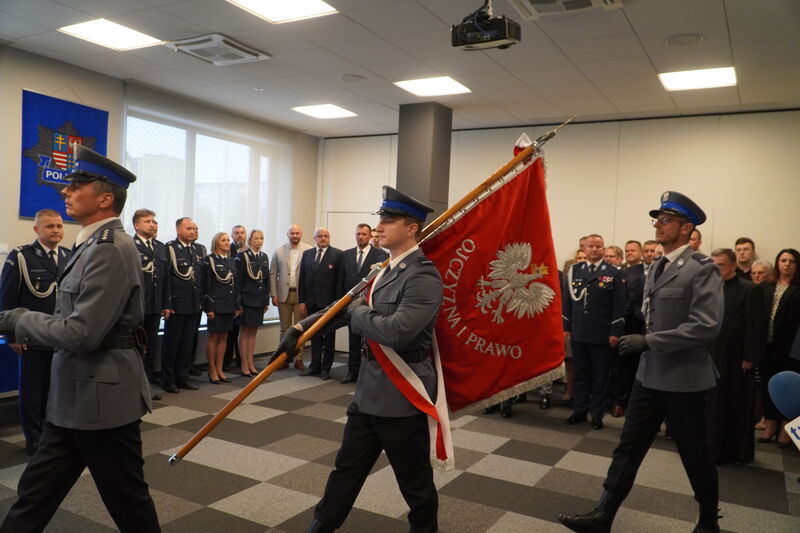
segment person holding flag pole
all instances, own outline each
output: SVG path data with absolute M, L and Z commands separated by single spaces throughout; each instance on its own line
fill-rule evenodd
M 384 187 L 384 201 L 380 209 L 380 245 L 390 250 L 390 257 L 330 307 L 288 329 L 268 366 L 169 459 L 171 466 L 177 464 L 296 350 L 316 334 L 351 323 L 368 341 L 370 353 L 357 382 L 354 404 L 349 407 L 344 439 L 326 490 L 309 530 L 313 533 L 332 531 L 343 523 L 375 459 L 385 449 L 410 508 L 411 532 L 436 531 L 438 499 L 432 479 L 431 464 L 447 470 L 454 467 L 452 440 L 449 432 L 448 404 L 456 411 L 464 407 L 482 408 L 519 393 L 518 389 L 538 386 L 563 374 L 563 337 L 560 326 L 560 291 L 544 190 L 544 165 L 538 149 L 574 117 L 540 137 L 420 231 L 430 208 L 390 187 Z M 463 271 L 462 282 L 445 281 L 448 253 L 464 253 L 451 245 L 468 237 L 474 224 L 486 221 L 486 211 L 514 216 L 504 220 L 498 231 L 490 232 L 486 250 L 468 247 L 478 260 Z M 535 213 L 536 235 L 535 245 L 517 214 Z M 442 293 L 446 289 L 467 295 L 445 318 L 443 303 L 456 300 Z M 510 332 L 518 344 L 504 347 L 491 337 L 491 331 Z M 464 326 L 455 331 L 452 312 L 464 312 Z M 440 356 L 437 342 L 448 347 Z M 429 262 L 432 250 L 440 259 Z M 368 287 L 366 299 L 358 297 Z M 467 323 L 476 329 L 467 333 Z M 529 241 L 510 243 L 508 239 Z

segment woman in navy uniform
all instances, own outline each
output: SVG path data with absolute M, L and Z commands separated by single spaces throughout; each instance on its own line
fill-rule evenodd
M 228 332 L 233 329 L 234 319 L 241 314 L 239 293 L 236 281 L 236 266 L 234 258 L 230 256 L 231 242 L 227 233 L 219 232 L 213 237 L 211 245 L 212 253 L 207 256 L 203 264 L 203 308 L 207 315 L 208 341 L 207 349 L 209 382 L 216 384 L 231 381 L 223 373 L 223 359 Z
M 240 320 L 241 332 L 240 338 L 241 360 L 241 372 L 244 377 L 250 377 L 254 374 L 258 373 L 253 360 L 255 341 L 258 328 L 262 323 L 264 314 L 268 308 L 270 296 L 269 273 L 269 260 L 267 254 L 261 251 L 265 237 L 261 230 L 253 229 L 250 234 L 248 241 L 249 248 L 245 251 L 238 254 L 235 259 L 237 274 L 237 283 L 241 293 L 242 316 Z

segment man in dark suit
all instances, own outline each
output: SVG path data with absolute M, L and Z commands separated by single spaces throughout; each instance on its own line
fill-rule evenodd
M 150 391 L 141 358 L 144 347 L 139 333 L 143 319 L 143 290 L 139 255 L 131 237 L 127 235 L 118 217 L 124 206 L 128 184 L 136 179 L 128 170 L 92 150 L 76 145 L 74 171 L 66 178 L 71 182 L 62 190 L 67 214 L 83 225 L 76 239 L 76 249 L 60 275 L 55 315 L 29 311 L 23 308 L 0 312 L 0 332 L 21 343 L 55 346 L 45 428 L 38 449 L 23 472 L 18 485 L 18 500 L 13 504 L 0 529 L 4 532 L 25 532 L 42 531 L 76 481 L 87 467 L 116 526 L 122 532 L 153 533 L 160 531 L 156 511 L 144 478 L 140 419 L 151 407 Z
M 161 318 L 169 319 L 172 313 L 171 304 L 169 268 L 169 259 L 165 245 L 156 239 L 157 228 L 156 215 L 154 211 L 147 209 L 138 209 L 134 214 L 132 219 L 135 232 L 133 239 L 139 253 L 141 261 L 141 266 L 144 282 L 144 322 L 143 326 L 147 335 L 147 349 L 144 359 L 145 371 L 150 382 L 154 384 L 159 382 L 155 375 L 154 366 L 155 358 L 159 347 L 158 334 Z M 161 395 L 154 395 L 153 400 L 159 400 Z
M 705 403 L 707 391 L 715 386 L 719 374 L 711 358 L 710 345 L 720 331 L 724 306 L 723 289 L 719 269 L 708 257 L 694 252 L 688 245 L 692 230 L 706 220 L 705 213 L 691 199 L 677 192 L 668 191 L 662 194 L 660 208 L 650 211 L 657 240 L 664 248 L 664 256 L 656 262 L 646 279 L 644 290 L 645 333 L 625 335 L 620 341 L 620 356 L 642 353 L 621 436 L 603 485 L 605 490 L 594 510 L 588 513 L 573 515 L 561 514 L 558 520 L 575 532 L 609 532 L 617 510 L 632 488 L 637 472 L 665 417 L 669 420 L 671 432 L 700 508 L 699 521 L 693 533 L 718 533 L 718 476 L 708 439 Z
M 202 294 L 202 265 L 205 255 L 205 248 L 193 242 L 197 239 L 197 225 L 190 217 L 182 217 L 176 221 L 177 238 L 167 243 L 166 247 L 170 260 L 169 264 L 172 314 L 166 322 L 162 352 L 162 379 L 164 391 L 176 394 L 180 388 L 195 390 L 199 387 L 189 382 L 189 372 L 195 355 L 197 332 L 201 314 Z
M 644 319 L 641 311 L 644 283 L 645 278 L 641 252 L 641 244 L 633 239 L 625 244 L 626 267 L 623 271 L 627 293 L 627 303 L 625 315 L 625 334 L 635 334 L 644 332 Z M 623 416 L 634 381 L 639 359 L 638 354 L 625 357 L 615 357 L 612 364 L 611 372 L 610 395 L 613 404 L 611 414 L 616 418 Z
M 566 424 L 578 424 L 586 421 L 587 413 L 591 412 L 593 430 L 603 429 L 603 418 L 608 387 L 608 368 L 619 338 L 624 333 L 624 316 L 626 304 L 626 291 L 622 271 L 602 259 L 605 249 L 602 236 L 593 234 L 587 236 L 584 250 L 588 261 L 571 265 L 567 275 L 567 290 L 562 301 L 565 334 L 571 342 L 575 372 L 573 412 L 566 420 Z
M 34 229 L 38 239 L 32 244 L 21 246 L 11 251 L 5 263 L 0 281 L 0 311 L 23 307 L 36 311 L 52 314 L 55 308 L 57 279 L 71 255 L 71 251 L 58 245 L 64 235 L 62 218 L 56 210 L 44 209 L 36 213 Z M 19 407 L 21 423 L 26 442 L 26 452 L 32 456 L 42 435 L 45 418 L 53 350 L 50 346 L 27 345 L 13 343 L 9 347 L 21 357 L 19 375 Z
M 330 246 L 330 234 L 327 228 L 321 227 L 315 230 L 314 237 L 316 246 L 304 252 L 301 260 L 298 292 L 299 310 L 301 314 L 312 314 L 326 307 L 340 296 L 339 271 L 341 267 L 342 251 Z M 326 380 L 330 378 L 330 372 L 335 352 L 335 331 L 323 334 L 317 335 L 311 340 L 312 359 L 308 369 L 301 375 L 319 375 L 321 379 Z
M 383 262 L 389 255 L 380 248 L 373 247 L 370 243 L 372 230 L 368 224 L 362 223 L 356 227 L 355 237 L 357 246 L 343 252 L 342 261 L 342 266 L 340 270 L 340 294 L 348 291 L 362 279 L 367 276 L 372 265 Z M 363 338 L 353 332 L 352 328 L 348 327 L 349 339 L 348 373 L 340 382 L 344 384 L 357 382 L 361 361 L 361 354 Z

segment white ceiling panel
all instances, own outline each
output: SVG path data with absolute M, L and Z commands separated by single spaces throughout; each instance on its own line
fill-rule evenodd
M 419 59 L 423 59 L 462 54 L 462 50 L 456 49 L 451 46 L 451 38 L 449 29 L 439 29 L 433 31 L 418 33 L 413 33 L 395 36 L 388 36 L 387 40 L 406 52 Z
M 413 33 L 418 33 L 433 30 L 446 28 L 450 25 L 444 23 L 429 11 L 415 2 L 403 0 L 359 9 L 354 9 L 347 12 L 347 16 L 374 33 L 384 37 Z
M 112 19 L 117 16 L 150 8 L 151 6 L 138 0 L 58 0 L 58 3 L 83 11 L 94 16 L 93 19 L 98 17 Z M 87 20 L 91 19 L 93 17 L 88 17 Z
M 331 46 L 329 50 L 357 65 L 363 66 L 367 66 L 389 62 L 408 61 L 414 59 L 413 57 L 387 41 L 383 40 L 373 40 L 354 43 L 350 43 Z
M 567 15 L 552 16 L 542 17 L 537 23 L 547 36 L 556 41 L 592 38 L 622 34 L 631 32 L 631 27 L 625 15 L 623 10 L 606 10 L 591 10 L 574 12 Z M 517 17 L 515 11 L 512 15 L 512 19 Z
M 380 37 L 342 14 L 334 14 L 300 21 L 291 24 L 293 34 L 321 46 L 325 46 L 371 40 Z
M 726 87 L 722 88 L 707 89 L 694 91 L 675 91 L 670 94 L 681 112 L 694 111 L 700 109 L 704 109 L 714 105 L 727 106 L 737 106 L 741 105 L 738 88 L 736 87 Z
M 276 54 L 274 58 L 301 69 L 306 72 L 315 72 L 321 70 L 325 70 L 340 69 L 354 67 L 350 62 L 322 48 L 321 48 L 288 53 Z
M 390 82 L 412 79 L 417 79 L 442 75 L 439 71 L 420 60 L 414 60 L 410 61 L 406 61 L 376 64 L 368 67 L 368 70 L 378 76 Z
M 649 76 L 656 80 L 657 72 L 648 57 L 637 57 L 635 58 L 611 59 L 587 63 L 579 63 L 578 67 L 583 74 L 591 80 L 621 79 Z
M 72 8 L 50 0 L 3 0 L 0 4 L 2 11 L 39 24 L 45 25 L 53 29 L 67 25 L 85 21 L 90 18 L 85 11 Z
M 646 54 L 637 37 L 633 32 L 623 34 L 576 40 L 562 41 L 559 46 L 566 56 L 574 62 L 583 63 L 607 60 L 611 58 L 644 58 Z
M 116 77 L 139 82 L 271 122 L 319 135 L 349 135 L 396 132 L 396 111 L 401 104 L 435 100 L 454 110 L 454 127 L 480 127 L 562 121 L 568 113 L 579 113 L 583 119 L 620 118 L 800 107 L 800 0 L 626 0 L 622 9 L 610 11 L 590 10 L 522 22 L 506 0 L 494 0 L 495 14 L 504 14 L 521 23 L 522 43 L 505 50 L 466 52 L 450 47 L 450 26 L 481 6 L 482 0 L 330 0 L 340 14 L 277 25 L 270 24 L 222 0 L 0 0 L 0 36 L 14 47 Z M 118 53 L 56 32 L 61 25 L 84 21 L 101 15 L 162 39 L 175 40 L 217 32 L 274 56 L 272 60 L 219 67 L 160 46 Z M 667 94 L 656 79 L 656 72 L 732 65 L 739 70 L 739 88 Z M 391 84 L 394 80 L 447 74 L 471 87 L 474 93 L 421 99 Z M 356 107 L 357 120 L 321 121 L 289 111 L 292 104 L 333 102 Z M 702 44 L 685 47 L 668 46 L 665 37 L 686 31 L 704 34 Z M 361 83 L 343 83 L 339 77 L 348 72 L 366 77 Z
M 161 9 L 193 24 L 202 27 L 212 29 L 216 32 L 225 32 L 240 29 L 252 28 L 257 26 L 270 25 L 270 23 L 249 13 L 242 9 L 222 0 L 211 2 L 207 0 L 189 0 L 180 3 L 165 5 Z
M 513 71 L 514 75 L 528 85 L 535 87 L 546 85 L 561 84 L 578 82 L 579 83 L 586 83 L 588 80 L 584 73 L 572 64 L 568 63 L 562 66 L 556 67 L 543 67 L 528 69 L 518 69 Z

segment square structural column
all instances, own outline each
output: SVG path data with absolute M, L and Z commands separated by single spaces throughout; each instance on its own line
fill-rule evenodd
M 400 105 L 399 118 L 397 189 L 434 208 L 434 213 L 428 219 L 428 223 L 448 208 L 449 177 L 452 125 L 452 109 L 435 102 L 424 103 Z

